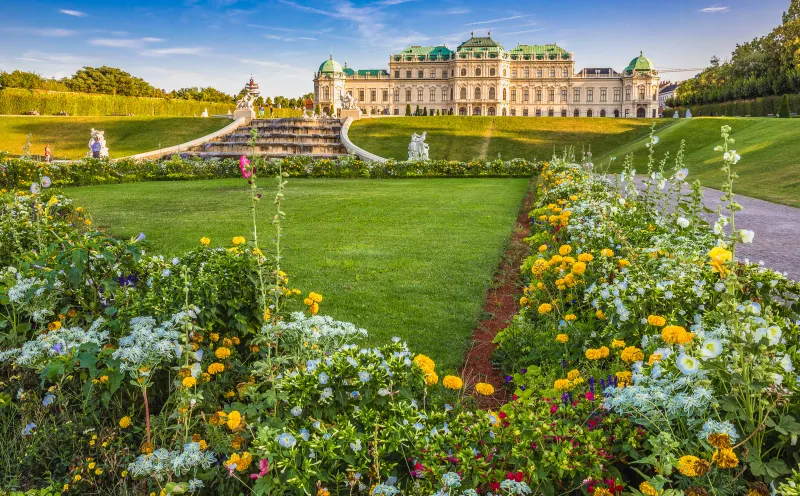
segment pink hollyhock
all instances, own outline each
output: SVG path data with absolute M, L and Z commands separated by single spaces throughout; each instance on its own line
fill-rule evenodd
M 250 476 L 252 480 L 256 480 L 265 476 L 269 469 L 269 464 L 268 459 L 260 459 L 259 465 L 259 469 L 260 469 L 258 474 L 253 473 Z
M 240 170 L 243 178 L 248 179 L 250 178 L 252 174 L 249 168 L 251 162 L 243 154 L 240 158 Z

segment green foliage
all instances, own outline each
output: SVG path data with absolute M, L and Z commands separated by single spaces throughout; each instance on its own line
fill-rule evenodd
M 783 101 L 786 96 L 782 97 L 774 95 L 744 100 L 734 100 L 717 103 L 695 104 L 690 108 L 694 116 L 751 117 L 765 117 L 769 115 L 778 115 Z M 686 108 L 679 105 L 665 110 L 664 117 L 672 118 L 676 110 L 680 117 L 685 117 Z M 790 108 L 800 108 L 800 94 L 788 94 Z
M 183 88 L 171 91 L 168 96 L 172 98 L 208 102 L 216 102 L 229 104 L 235 102 L 232 96 L 211 87 L 201 88 L 193 87 L 191 88 Z M 254 104 L 258 105 L 263 104 L 263 98 L 259 97 L 261 101 L 257 99 Z
M 317 115 L 321 115 L 322 111 L 321 112 L 321 107 L 318 103 L 315 107 L 314 112 Z
M 52 79 L 47 79 L 36 73 L 17 70 L 10 72 L 0 71 L 0 88 L 18 88 L 32 90 L 61 91 L 69 91 L 68 87 L 62 82 Z
M 784 94 L 781 105 L 778 115 L 781 118 L 791 118 L 791 113 L 789 101 L 789 95 Z
M 408 105 L 407 103 L 405 111 L 405 116 L 410 116 L 412 115 L 411 111 L 411 107 L 409 103 Z
M 95 68 L 87 66 L 77 71 L 72 77 L 63 80 L 67 87 L 73 92 L 94 93 L 140 97 L 164 97 L 164 91 L 155 88 L 141 78 L 135 77 L 120 69 L 106 66 Z

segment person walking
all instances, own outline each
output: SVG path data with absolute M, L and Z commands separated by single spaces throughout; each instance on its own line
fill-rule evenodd
M 95 137 L 93 142 L 91 146 L 92 156 L 94 158 L 99 159 L 100 157 L 101 147 L 102 149 L 101 144 L 98 137 Z
M 49 145 L 46 145 L 44 151 L 44 160 L 46 163 L 50 163 L 52 159 L 52 154 Z

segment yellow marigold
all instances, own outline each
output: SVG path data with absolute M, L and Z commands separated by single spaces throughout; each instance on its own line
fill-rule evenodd
M 242 436 L 238 434 L 236 434 L 231 440 L 231 448 L 235 450 L 237 450 L 241 449 L 242 443 L 243 445 L 244 440 Z
M 639 491 L 645 496 L 658 496 L 658 492 L 649 482 L 645 481 L 639 485 Z
M 475 391 L 482 395 L 487 396 L 494 394 L 494 388 L 491 384 L 485 383 L 477 383 L 475 386 Z
M 231 468 L 235 465 L 235 470 L 238 472 L 244 472 L 248 470 L 250 465 L 252 462 L 252 455 L 248 452 L 243 452 L 241 455 L 234 453 L 231 454 L 229 459 L 224 463 L 226 467 Z
M 210 243 L 210 239 L 207 237 L 201 237 L 200 239 L 200 243 L 205 246 L 208 246 Z
M 606 314 L 601 310 L 597 310 L 595 313 L 596 318 L 600 320 L 605 320 L 606 318 Z
M 182 385 L 187 388 L 193 387 L 197 385 L 197 380 L 193 377 L 191 376 L 187 376 L 189 377 L 185 377 L 182 381 Z
M 554 388 L 558 391 L 565 392 L 570 390 L 571 386 L 570 381 L 567 379 L 559 379 L 554 382 Z
M 712 268 L 714 272 L 720 273 L 720 276 L 724 278 L 727 272 L 726 262 L 730 261 L 732 258 L 732 253 L 729 251 L 721 247 L 714 247 L 708 254 L 711 260 L 709 264 Z
M 650 315 L 647 319 L 648 323 L 656 327 L 662 327 L 666 324 L 666 319 L 663 317 L 655 315 Z
M 632 373 L 629 371 L 622 371 L 616 373 L 616 377 L 618 381 L 618 387 L 624 387 L 628 385 L 632 384 Z
M 219 333 L 210 333 L 209 335 L 209 339 L 213 342 L 217 342 L 218 341 L 220 337 Z
M 569 371 L 567 375 L 567 378 L 572 381 L 580 377 L 580 371 L 576 369 L 572 369 L 574 370 Z
M 215 350 L 215 356 L 220 359 L 224 359 L 228 358 L 231 354 L 230 349 L 229 349 L 225 347 L 220 347 Z
M 574 264 L 572 268 L 572 272 L 576 274 L 581 275 L 585 272 L 586 268 L 586 264 L 583 262 L 579 261 Z
M 731 448 L 730 439 L 729 434 L 720 433 L 716 433 L 708 436 L 707 441 L 714 447 L 720 449 L 727 449 Z
M 317 496 L 330 496 L 330 493 L 328 489 L 323 487 L 320 487 L 317 492 L 316 495 Z
M 141 453 L 147 455 L 152 454 L 154 450 L 154 446 L 151 444 L 153 443 L 145 442 L 141 445 L 140 451 L 141 449 Z
M 609 248 L 605 248 L 601 250 L 600 254 L 605 257 L 613 257 L 614 255 L 614 251 Z
M 595 496 L 613 496 L 612 494 L 609 490 L 605 488 L 602 488 L 596 487 L 593 494 Z
M 710 469 L 710 464 L 706 461 L 691 455 L 685 455 L 679 459 L 678 466 L 678 470 L 684 475 L 688 477 L 694 477 L 703 476 Z
M 80 474 L 76 474 L 73 478 L 74 483 L 75 482 L 80 482 L 78 481 L 82 480 L 82 476 Z
M 229 338 L 224 338 L 222 344 L 222 346 L 226 347 L 230 347 L 233 345 L 233 341 Z
M 524 296 L 520 298 L 519 302 L 520 306 L 527 306 L 530 302 L 530 300 L 526 297 Z
M 236 245 L 240 245 L 246 243 L 246 239 L 244 237 L 240 236 L 237 236 L 232 238 L 232 244 Z
M 103 469 L 98 467 L 95 471 L 95 475 L 101 475 L 103 473 Z
M 445 388 L 455 390 L 460 390 L 463 386 L 463 382 L 461 378 L 457 376 L 449 375 L 444 377 L 442 384 Z
M 426 385 L 431 386 L 432 386 L 438 383 L 438 376 L 435 371 L 431 370 L 426 370 L 425 373 L 425 381 Z
M 612 339 L 611 346 L 613 348 L 623 348 L 625 347 L 625 343 L 623 340 L 619 340 L 615 339 L 613 341 Z
M 662 331 L 662 339 L 669 344 L 679 344 L 683 345 L 692 341 L 694 335 L 681 326 L 670 325 L 663 328 Z
M 586 263 L 591 262 L 594 258 L 592 254 L 588 253 L 582 253 L 578 255 L 578 261 Z
M 223 372 L 225 368 L 223 364 L 215 362 L 211 364 L 210 364 L 207 369 L 208 373 L 212 375 L 215 374 Z
M 609 356 L 610 352 L 609 348 L 605 346 L 603 346 L 598 349 L 598 350 L 600 354 L 601 358 L 606 358 Z
M 91 470 L 93 470 L 95 468 L 96 464 L 95 462 L 90 462 L 88 465 L 88 469 Z
M 590 348 L 586 350 L 585 355 L 587 359 L 592 360 L 598 360 L 602 358 L 599 350 Z
M 618 262 L 620 268 L 622 268 L 630 266 L 630 261 L 629 261 L 626 259 L 620 259 Z
M 567 343 L 569 340 L 569 336 L 566 334 L 558 334 L 555 339 L 558 342 L 564 344 L 562 343 Z
M 565 256 L 572 252 L 572 247 L 569 245 L 562 245 L 559 249 L 559 254 L 563 256 Z
M 124 429 L 130 426 L 131 424 L 131 420 L 129 416 L 123 416 L 119 421 L 119 426 Z
M 48 324 L 48 330 L 52 331 L 56 331 L 60 329 L 62 325 L 60 321 L 54 321 Z
M 724 469 L 736 468 L 739 464 L 739 460 L 737 456 L 731 448 L 723 448 L 716 450 L 712 458 L 712 462 L 715 462 L 719 468 Z
M 313 292 L 309 292 L 309 297 L 313 302 L 317 303 L 321 303 L 323 300 L 323 296 L 320 294 Z
M 655 354 L 651 354 L 648 360 L 648 365 L 652 365 L 655 363 L 659 362 L 663 359 L 662 358 L 661 354 L 657 354 L 653 353 Z
M 567 314 L 564 318 L 564 320 L 568 322 L 573 321 L 575 321 L 577 318 L 578 317 L 574 314 Z
M 547 303 L 542 303 L 538 308 L 538 313 L 541 314 L 546 314 L 552 311 L 553 308 L 551 304 Z
M 414 358 L 413 362 L 417 364 L 423 371 L 432 371 L 435 369 L 435 365 L 434 361 L 425 355 L 419 354 Z
M 548 248 L 547 245 L 544 244 L 539 246 L 538 251 L 541 253 L 545 252 Z
M 242 419 L 241 413 L 236 410 L 233 410 L 227 414 L 227 421 L 226 423 L 229 429 L 233 431 L 237 429 L 241 425 Z
M 240 343 L 241 342 L 239 337 L 237 336 L 233 336 L 231 339 L 234 345 L 239 345 Z
M 627 363 L 642 361 L 644 360 L 644 356 L 642 350 L 634 346 L 631 346 L 624 349 L 621 354 L 620 358 Z

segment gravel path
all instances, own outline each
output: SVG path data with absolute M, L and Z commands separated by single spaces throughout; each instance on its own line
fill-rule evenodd
M 800 208 L 786 206 L 736 194 L 736 200 L 744 209 L 735 215 L 736 229 L 749 229 L 756 233 L 752 244 L 738 244 L 736 250 L 737 258 L 763 264 L 771 269 L 785 273 L 791 279 L 800 281 Z M 704 204 L 713 211 L 720 205 L 720 198 L 724 195 L 721 191 L 704 187 Z M 707 220 L 712 222 L 717 219 L 715 214 L 705 216 Z M 643 177 L 637 175 L 637 183 L 642 190 Z

